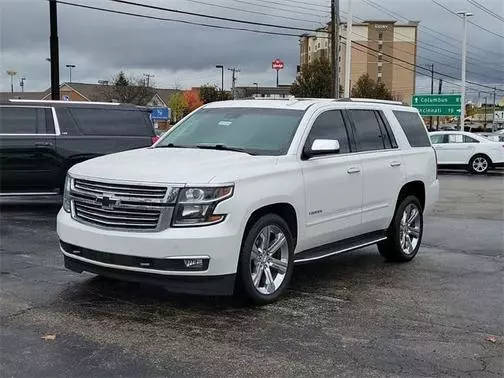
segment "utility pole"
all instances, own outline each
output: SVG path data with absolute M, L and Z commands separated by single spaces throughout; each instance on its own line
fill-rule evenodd
M 152 74 L 147 73 L 146 75 L 144 72 L 143 76 L 146 77 L 146 86 L 149 87 L 150 85 L 150 78 L 155 76 Z
M 493 90 L 493 102 L 492 119 L 492 132 L 494 132 L 495 122 L 496 104 L 496 87 L 494 87 Z
M 433 63 L 429 66 L 431 66 L 431 94 L 434 94 L 434 63 Z M 430 125 L 432 131 L 432 124 L 434 121 L 434 117 L 430 116 Z
M 222 65 L 217 65 L 214 67 L 221 69 L 221 100 L 224 100 L 224 66 Z
M 339 0 L 331 0 L 331 50 L 332 54 L 331 58 L 332 64 L 332 78 L 333 82 L 332 91 L 332 95 L 335 99 L 339 99 L 339 29 L 340 25 L 339 12 Z
M 345 72 L 344 95 L 345 98 L 349 98 L 351 90 L 351 63 L 352 41 L 352 0 L 348 0 L 347 21 L 346 45 L 345 54 Z
M 16 71 L 12 70 L 7 70 L 7 74 L 10 76 L 11 88 L 11 93 L 15 92 L 13 90 L 14 87 L 13 86 L 13 80 L 14 76 L 18 73 Z
M 59 47 L 58 36 L 57 13 L 57 4 L 56 0 L 49 0 L 50 16 L 50 52 L 51 74 L 51 96 L 52 100 L 60 100 L 59 72 Z
M 474 14 L 467 12 L 457 12 L 457 14 L 461 15 L 463 19 L 463 31 L 462 54 L 462 83 L 461 102 L 461 106 L 460 127 L 461 131 L 464 131 L 465 107 L 465 100 L 466 78 L 466 66 L 467 44 L 467 18 Z
M 22 93 L 24 93 L 24 81 L 27 79 L 24 77 L 23 76 L 20 80 L 20 85 Z
M 239 73 L 240 71 L 240 70 L 234 67 L 232 68 L 228 68 L 228 70 L 232 72 L 232 95 L 233 101 L 235 98 L 235 91 L 236 77 L 236 73 Z
M 485 102 L 484 107 L 484 126 L 486 132 L 487 118 L 487 104 L 488 98 L 486 95 L 484 98 Z
M 442 94 L 442 85 L 443 81 L 440 77 L 439 81 L 438 94 Z M 439 124 L 440 118 L 441 117 L 437 116 L 437 125 L 436 129 L 439 130 Z
M 72 83 L 72 68 L 74 68 L 77 66 L 73 64 L 66 64 L 66 67 L 69 68 L 69 83 Z

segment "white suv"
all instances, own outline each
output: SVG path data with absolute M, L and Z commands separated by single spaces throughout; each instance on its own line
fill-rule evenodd
M 232 294 L 236 287 L 257 303 L 267 303 L 276 299 L 287 287 L 295 264 L 309 262 L 376 243 L 381 254 L 388 260 L 409 261 L 418 253 L 422 237 L 424 212 L 437 199 L 438 191 L 435 154 L 420 116 L 415 109 L 395 102 L 293 99 L 289 100 L 246 100 L 211 103 L 202 107 L 182 120 L 152 147 L 99 157 L 73 166 L 67 178 L 63 207 L 58 215 L 57 226 L 66 267 L 77 272 L 87 271 L 121 279 L 161 284 L 176 292 L 207 294 Z

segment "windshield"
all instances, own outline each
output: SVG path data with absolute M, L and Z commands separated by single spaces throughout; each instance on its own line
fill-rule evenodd
M 256 155 L 281 155 L 286 154 L 304 112 L 300 110 L 255 108 L 212 108 L 210 109 L 201 109 L 180 124 L 158 143 L 155 147 L 180 147 L 203 148 L 230 149 L 239 150 Z

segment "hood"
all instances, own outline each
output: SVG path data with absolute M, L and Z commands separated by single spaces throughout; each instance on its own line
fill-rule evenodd
M 219 182 L 219 176 L 228 181 L 245 174 L 247 170 L 256 171 L 261 165 L 270 166 L 275 163 L 278 157 L 264 156 L 254 156 L 239 152 L 215 150 L 184 148 L 144 148 L 107 155 L 82 162 L 72 167 L 69 172 L 74 175 L 95 178 L 124 180 L 141 182 L 178 183 L 204 184 L 212 182 Z

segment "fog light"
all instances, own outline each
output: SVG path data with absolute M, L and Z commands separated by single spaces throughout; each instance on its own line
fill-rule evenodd
M 203 269 L 204 265 L 203 263 L 203 259 L 198 258 L 196 259 L 184 259 L 184 264 L 186 268 L 195 269 Z

